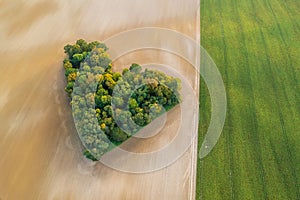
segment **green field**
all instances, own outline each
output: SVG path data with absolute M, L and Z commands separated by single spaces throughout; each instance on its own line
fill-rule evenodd
M 197 187 L 197 199 L 272 199 L 293 200 L 300 199 L 300 0 L 201 0 L 201 44 L 213 58 L 221 73 L 225 83 L 228 100 L 228 105 L 226 122 L 220 139 L 212 152 L 202 160 L 198 160 Z M 210 103 L 209 94 L 202 80 L 200 95 L 199 147 L 200 147 L 208 126 L 210 118 Z

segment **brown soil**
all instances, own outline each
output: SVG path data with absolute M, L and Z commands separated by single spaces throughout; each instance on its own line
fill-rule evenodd
M 64 91 L 64 74 L 62 66 L 63 52 L 63 46 L 74 41 L 79 38 L 90 40 L 102 40 L 116 33 L 133 28 L 147 26 L 154 26 L 174 29 L 196 39 L 197 27 L 197 1 L 193 0 L 184 1 L 180 0 L 154 0 L 150 1 L 144 0 L 108 1 L 104 0 L 94 1 L 82 1 L 78 0 L 70 2 L 58 1 L 18 1 L 0 0 L 0 41 L 1 45 L 0 78 L 0 200 L 36 199 L 109 200 L 179 200 L 194 199 L 195 184 L 196 141 L 186 153 L 173 164 L 161 170 L 145 174 L 133 174 L 123 173 L 109 168 L 100 163 L 95 164 L 85 159 L 82 155 L 80 144 L 74 125 L 68 99 Z M 167 61 L 171 65 L 178 66 L 177 70 L 190 80 L 196 92 L 198 87 L 194 82 L 197 78 L 192 67 L 182 59 L 170 54 L 148 50 L 142 52 L 134 52 L 116 60 L 114 64 L 121 67 L 128 65 L 128 59 L 140 63 Z M 168 113 L 167 122 L 169 128 L 163 128 L 156 139 L 140 139 L 134 138 L 122 147 L 131 151 L 140 152 L 146 152 L 160 147 L 171 139 L 179 125 L 175 123 L 180 115 L 180 106 Z

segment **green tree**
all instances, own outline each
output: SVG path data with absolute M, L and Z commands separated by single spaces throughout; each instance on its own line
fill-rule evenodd
M 88 45 L 86 41 L 82 39 L 80 39 L 76 41 L 76 44 L 80 46 L 80 47 L 83 52 L 87 52 L 88 50 Z
M 78 54 L 75 54 L 72 56 L 71 63 L 73 63 L 74 66 L 79 66 L 81 61 L 84 59 L 84 55 L 82 54 L 76 53 Z
M 112 102 L 115 107 L 122 108 L 124 105 L 124 101 L 122 97 L 119 97 L 115 96 L 112 98 Z
M 114 127 L 112 131 L 111 136 L 112 140 L 117 142 L 121 142 L 125 141 L 128 137 L 127 134 L 118 127 Z
M 64 59 L 63 64 L 64 68 L 67 69 L 68 68 L 72 68 L 72 65 L 70 61 L 68 60 L 70 59 Z
M 133 63 L 130 67 L 129 69 L 131 72 L 140 73 L 142 69 L 141 66 L 135 63 Z
M 70 44 L 66 45 L 64 48 L 66 54 L 67 53 L 69 57 L 70 60 L 72 58 L 74 54 L 78 54 L 82 53 L 82 49 L 81 48 L 78 44 L 72 45 L 68 45 Z
M 124 69 L 122 74 L 112 71 L 112 66 L 111 61 L 106 51 L 108 50 L 105 44 L 96 41 L 89 43 L 82 39 L 78 39 L 74 45 L 67 45 L 63 48 L 68 57 L 62 62 L 65 69 L 65 75 L 67 80 L 66 91 L 72 99 L 73 114 L 76 121 L 76 126 L 85 146 L 84 154 L 88 159 L 97 160 L 110 148 L 108 137 L 117 145 L 124 141 L 139 130 L 141 126 L 149 124 L 152 120 L 163 112 L 163 107 L 168 110 L 180 102 L 178 91 L 181 87 L 180 79 L 168 76 L 161 72 L 147 69 L 143 71 L 141 66 L 134 63 L 128 69 Z M 111 103 L 116 108 L 113 116 Z M 80 66 L 82 67 L 80 73 L 77 71 Z M 82 110 L 82 108 L 88 106 L 89 108 Z M 75 88 L 74 86 L 75 80 L 77 83 Z M 93 120 L 96 115 L 97 120 Z M 95 104 L 95 108 L 91 108 Z M 93 91 L 96 87 L 96 92 Z M 135 88 L 140 85 L 141 87 Z
M 145 125 L 145 121 L 143 113 L 139 113 L 141 112 L 138 113 L 134 116 L 133 117 L 134 122 L 138 125 L 140 126 L 144 126 Z
M 77 73 L 78 70 L 73 68 L 66 68 L 65 72 L 65 76 L 68 77 L 69 75 L 69 74 L 73 73 Z

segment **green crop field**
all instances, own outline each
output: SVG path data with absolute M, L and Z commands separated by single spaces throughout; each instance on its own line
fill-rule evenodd
M 211 153 L 202 160 L 198 160 L 197 187 L 197 199 L 256 199 L 272 199 L 293 200 L 300 199 L 300 0 L 201 0 L 201 44 L 213 58 L 221 73 L 225 84 L 228 100 L 228 105 L 226 123 L 219 141 Z M 209 94 L 204 83 L 201 81 L 200 105 L 199 146 L 202 142 L 210 120 L 210 103 Z

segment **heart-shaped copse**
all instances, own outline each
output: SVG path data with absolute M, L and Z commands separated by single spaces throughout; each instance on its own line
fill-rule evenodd
M 64 49 L 67 56 L 64 60 L 65 75 L 67 82 L 65 89 L 71 99 L 74 121 L 85 150 L 83 155 L 92 160 L 99 160 L 102 155 L 123 142 L 139 131 L 143 127 L 147 125 L 156 118 L 181 102 L 179 92 L 181 88 L 181 83 L 180 79 L 169 76 L 159 71 L 146 69 L 143 71 L 141 66 L 137 64 L 133 64 L 128 68 L 124 68 L 122 74 L 112 71 L 112 65 L 107 52 L 108 49 L 105 44 L 96 41 L 89 43 L 80 38 L 74 45 L 66 45 Z

